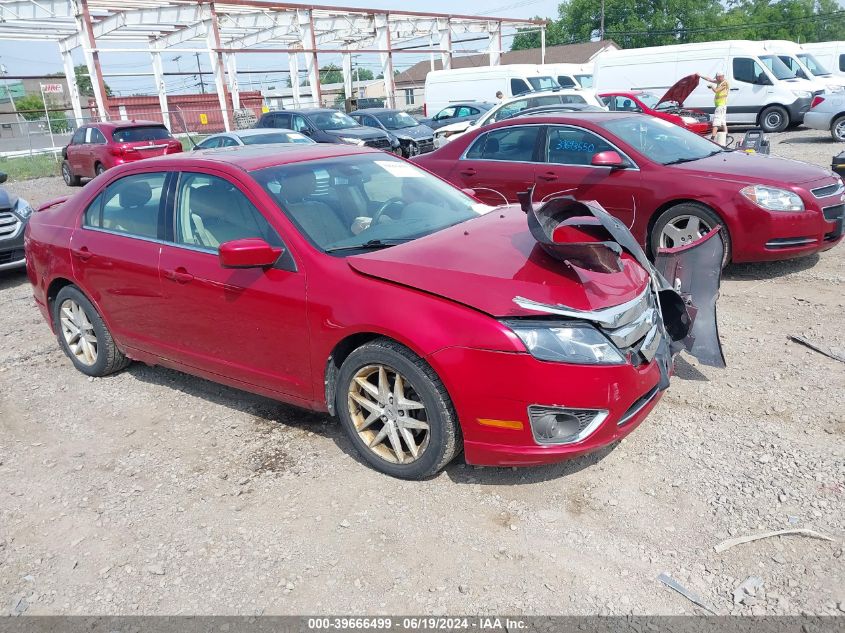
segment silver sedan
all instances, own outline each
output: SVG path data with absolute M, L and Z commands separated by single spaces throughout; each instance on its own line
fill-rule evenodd
M 811 108 L 804 116 L 803 125 L 814 129 L 830 131 L 832 138 L 837 141 L 845 142 L 845 93 L 825 93 L 825 94 L 814 97 Z
M 316 142 L 301 133 L 288 129 L 247 129 L 215 134 L 204 139 L 194 147 L 194 150 L 266 144 L 312 144 Z

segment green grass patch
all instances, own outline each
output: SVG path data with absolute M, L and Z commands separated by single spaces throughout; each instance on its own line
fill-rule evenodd
M 26 156 L 10 158 L 0 158 L 0 170 L 8 175 L 9 181 L 19 181 L 60 175 L 60 163 L 50 154 L 44 154 L 42 155 Z

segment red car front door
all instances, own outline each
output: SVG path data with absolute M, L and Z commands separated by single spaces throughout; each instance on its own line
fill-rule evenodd
M 167 309 L 172 358 L 190 367 L 305 400 L 311 400 L 309 337 L 306 320 L 305 273 L 296 269 L 289 252 L 274 266 L 268 268 L 228 269 L 220 265 L 217 250 L 219 244 L 240 238 L 259 237 L 275 246 L 283 246 L 279 235 L 258 209 L 256 200 L 222 174 L 186 172 L 181 175 L 175 198 L 175 232 L 172 243 L 163 246 L 160 262 L 161 278 Z
M 635 163 L 608 141 L 592 131 L 572 125 L 552 125 L 547 128 L 541 151 L 542 163 L 536 164 L 535 172 L 536 184 L 534 199 L 538 201 L 557 195 L 573 195 L 582 200 L 596 200 L 610 213 L 624 222 L 629 227 L 633 226 L 636 210 L 641 203 L 641 174 Z M 616 151 L 626 160 L 626 167 L 619 169 L 591 166 L 593 155 L 606 151 Z
M 97 305 L 111 332 L 120 345 L 160 353 L 164 336 L 163 301 L 159 279 L 158 262 L 160 256 L 165 194 L 169 181 L 167 172 L 148 172 L 126 176 L 112 183 L 89 204 L 84 213 L 80 227 L 73 231 L 70 245 L 75 279 L 82 289 Z
M 478 136 L 459 160 L 455 164 L 447 179 L 461 187 L 474 189 L 478 198 L 487 203 L 497 205 L 517 201 L 517 193 L 528 190 L 534 180 L 535 161 L 537 160 L 542 127 L 538 125 L 524 125 L 496 129 Z

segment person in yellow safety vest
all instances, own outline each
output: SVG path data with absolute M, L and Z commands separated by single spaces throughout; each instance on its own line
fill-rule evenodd
M 715 79 L 702 76 L 700 77 L 711 84 L 707 87 L 714 92 L 714 103 L 715 109 L 712 121 L 712 127 L 711 140 L 717 140 L 717 131 L 727 134 L 726 113 L 728 95 L 730 89 L 723 73 L 720 72 L 716 74 Z

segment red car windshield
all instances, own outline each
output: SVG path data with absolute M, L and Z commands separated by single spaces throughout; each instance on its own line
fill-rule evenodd
M 444 181 L 407 162 L 380 153 L 337 157 L 276 166 L 255 171 L 250 174 L 270 195 L 307 238 L 319 248 L 327 252 L 339 252 L 380 248 L 416 239 L 478 216 L 490 209 Z
M 112 133 L 112 137 L 115 142 L 123 143 L 163 140 L 169 140 L 173 138 L 165 126 L 137 126 L 117 129 Z
M 634 116 L 603 121 L 598 124 L 613 136 L 618 138 L 649 159 L 664 165 L 695 161 L 722 152 L 722 148 L 698 135 L 670 122 L 650 117 Z

